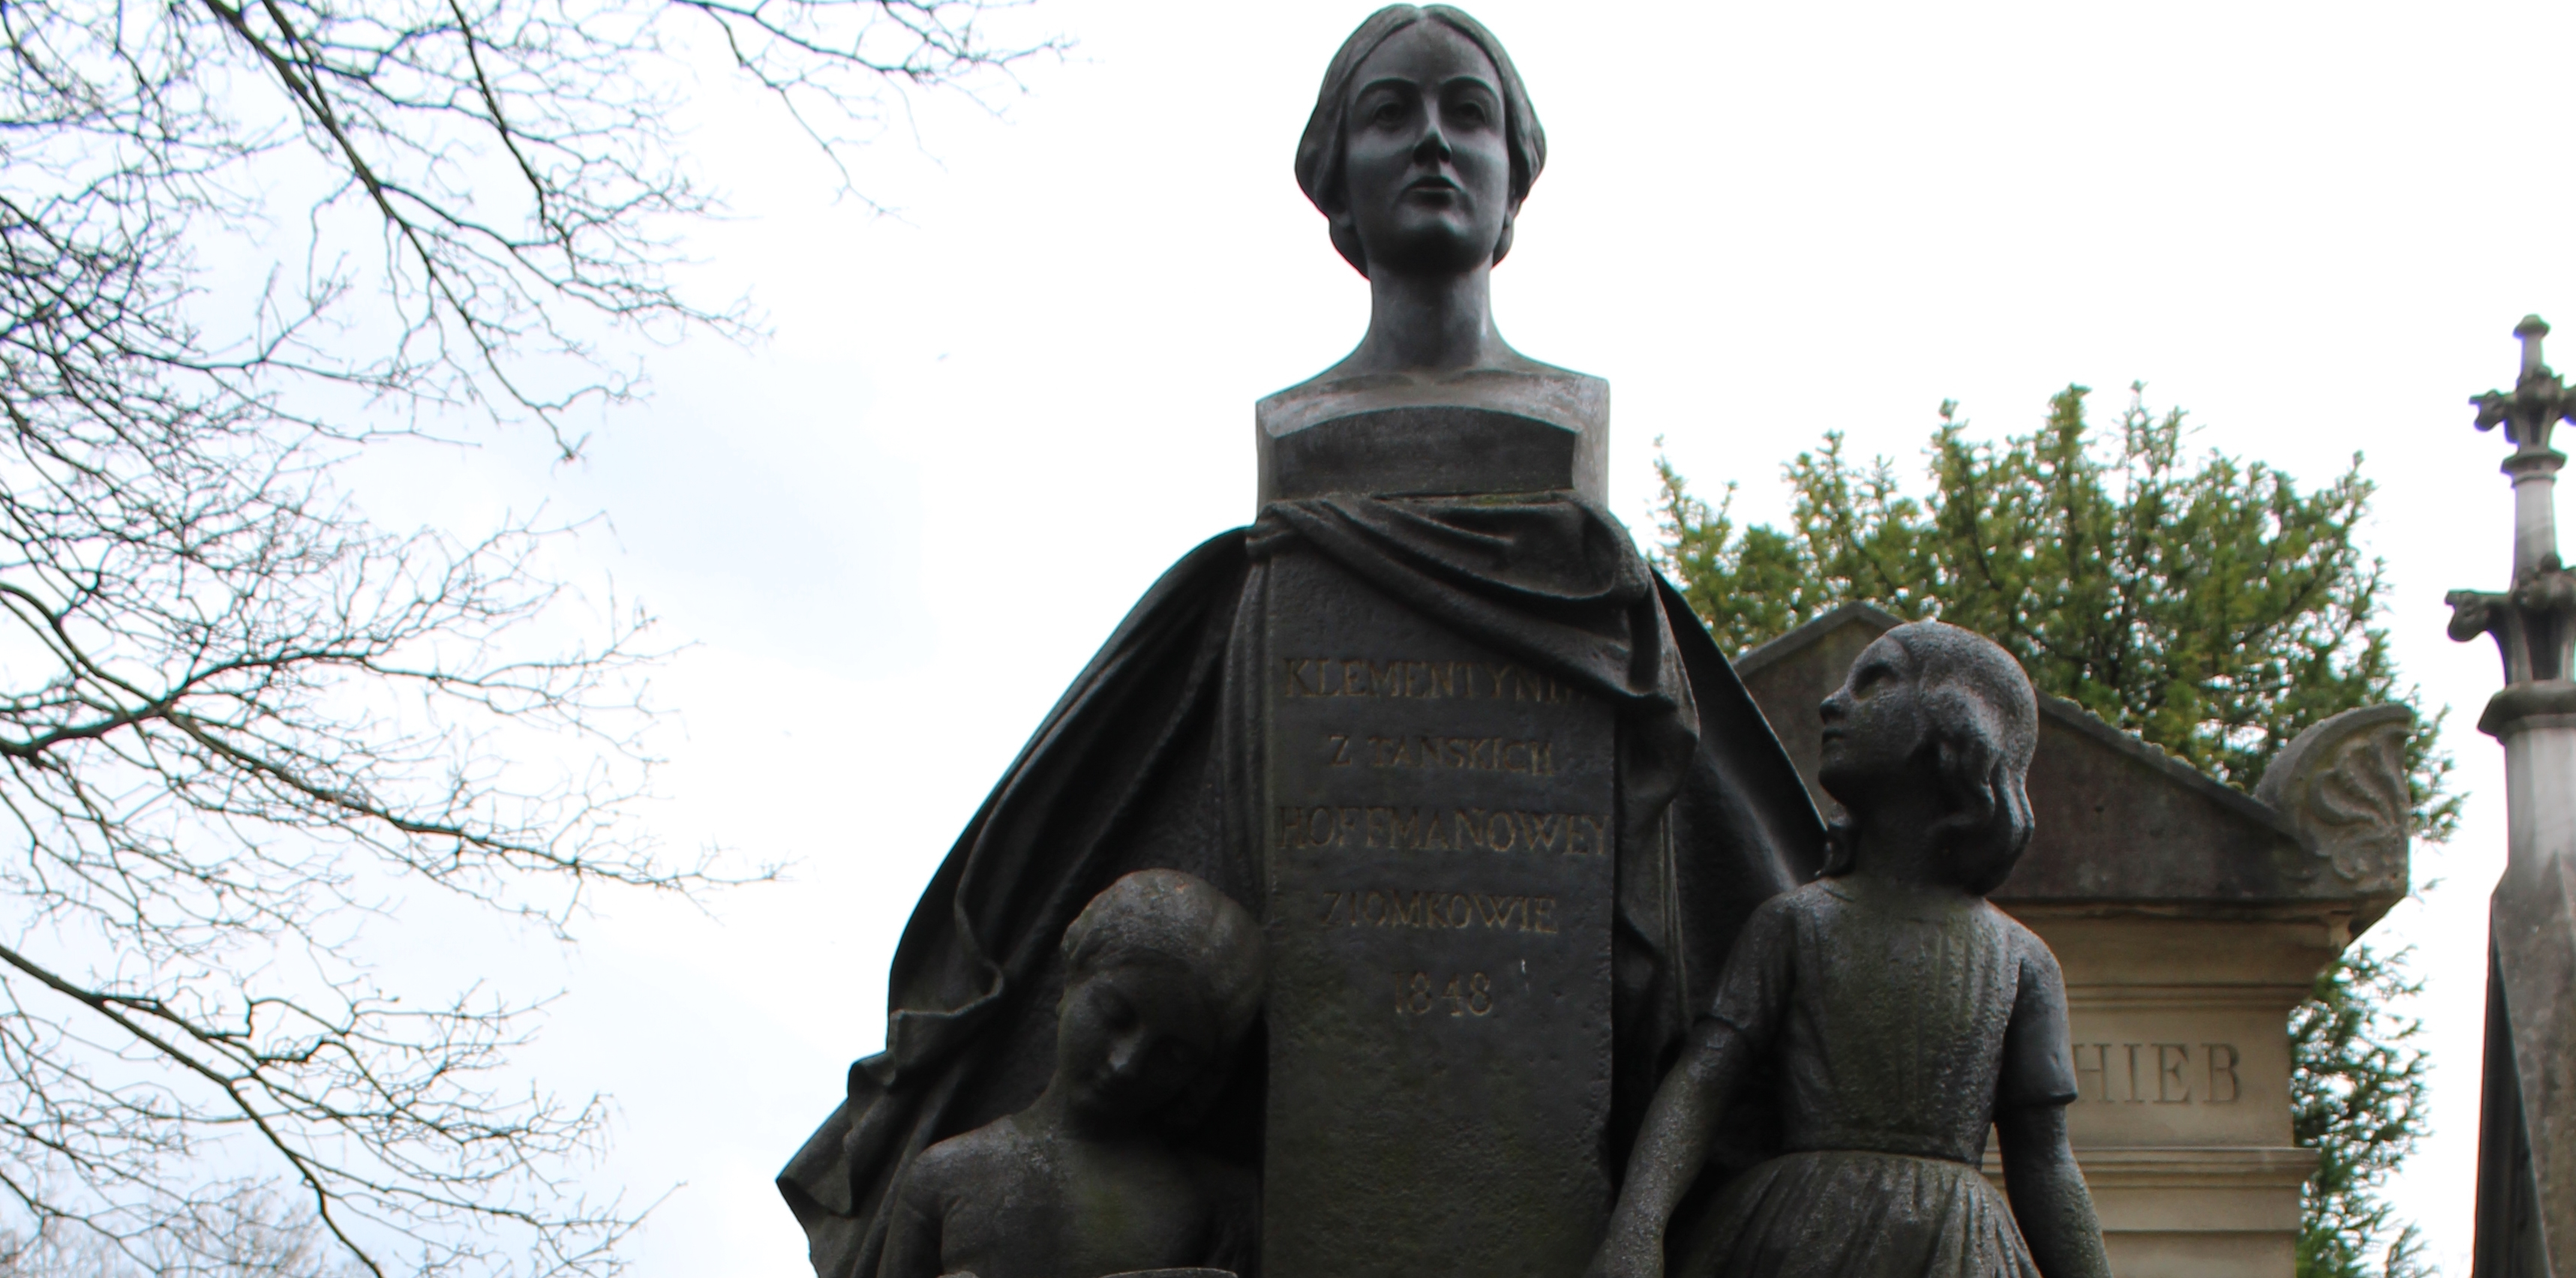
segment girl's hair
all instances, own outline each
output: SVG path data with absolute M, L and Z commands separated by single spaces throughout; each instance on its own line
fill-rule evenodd
M 1206 1008 L 1218 1023 L 1220 1042 L 1231 1043 L 1244 1032 L 1260 1008 L 1265 972 L 1260 924 L 1238 903 L 1198 877 L 1177 870 L 1151 869 L 1128 873 L 1092 899 L 1062 935 L 1068 987 L 1090 974 L 1127 963 L 1155 964 L 1179 970 L 1194 980 Z
M 1373 13 L 1347 39 L 1329 64 L 1315 105 L 1296 152 L 1295 169 L 1298 183 L 1311 202 L 1327 217 L 1332 244 L 1364 277 L 1369 272 L 1344 187 L 1344 126 L 1351 83 L 1365 58 L 1396 33 L 1427 20 L 1449 27 L 1478 47 L 1491 61 L 1501 82 L 1506 145 L 1510 158 L 1510 210 L 1516 212 L 1543 168 L 1547 143 L 1519 74 L 1499 41 L 1473 17 L 1449 5 L 1394 4 Z M 1511 245 L 1514 218 L 1507 216 L 1492 259 L 1499 263 Z
M 2036 695 L 2021 665 L 2002 647 L 1971 631 L 1936 621 L 1899 625 L 1885 634 L 1911 657 L 1917 694 L 1928 733 L 1923 748 L 1931 752 L 1952 814 L 1941 819 L 1945 847 L 1965 889 L 1981 896 L 2001 885 L 2027 845 L 2034 823 L 2024 780 L 2036 747 Z M 1825 875 L 1846 874 L 1854 864 L 1854 827 L 1847 816 L 1833 822 Z

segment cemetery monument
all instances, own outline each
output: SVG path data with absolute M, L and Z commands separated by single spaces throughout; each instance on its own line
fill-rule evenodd
M 2489 634 L 2498 644 L 2507 686 L 2490 700 L 2477 726 L 2501 742 L 2507 755 L 2508 861 L 2492 897 L 2473 1278 L 2543 1278 L 2576 1274 L 2576 863 L 2576 612 L 2576 580 L 2562 566 L 2555 532 L 2553 484 L 2566 456 L 2549 446 L 2554 426 L 2576 413 L 2576 397 L 2541 359 L 2548 324 L 2530 315 L 2514 330 L 2523 347 L 2516 389 L 2477 396 L 2477 429 L 2501 427 L 2514 449 L 2502 465 L 2516 494 L 2511 588 L 2504 593 L 2453 591 L 2450 636 L 2464 642 Z
M 929 881 L 892 961 L 884 1049 L 849 1068 L 840 1103 L 778 1177 L 819 1278 L 1099 1278 L 1112 1272 L 1312 1278 L 1707 1273 L 1733 1245 L 1729 1272 L 1823 1274 L 1965 1254 L 2041 1276 L 2275 1273 L 2271 1199 L 2216 1246 L 2113 1193 L 2093 1225 L 2090 1095 L 2200 1099 L 2229 1144 L 2213 1147 L 2190 1116 L 2123 1119 L 2125 1168 L 2173 1189 L 2230 1199 L 2254 1182 L 2291 1194 L 2305 1165 L 2287 1145 L 2281 1018 L 2302 981 L 2386 905 L 2390 855 L 2402 893 L 2405 835 L 2314 822 L 2304 789 L 2268 805 L 2191 774 L 2209 794 L 2147 795 L 2182 866 L 2096 865 L 2048 843 L 2049 821 L 2141 803 L 2127 791 L 2058 793 L 2046 748 L 2061 710 L 1987 662 L 1964 720 L 1986 725 L 1976 773 L 1930 770 L 1938 717 L 1868 717 L 1859 785 L 1888 811 L 1986 827 L 2015 803 L 1974 874 L 1936 870 L 1951 843 L 1831 842 L 1816 804 L 1818 708 L 1885 624 L 1839 648 L 1854 613 L 1747 656 L 1748 684 L 1605 508 L 1609 386 L 1514 351 L 1493 324 L 1488 289 L 1548 153 L 1528 91 L 1496 37 L 1452 7 L 1394 5 L 1369 17 L 1333 57 L 1294 161 L 1298 182 L 1372 297 L 1369 329 L 1347 359 L 1255 405 L 1256 520 L 1193 549 L 1147 592 L 1034 733 Z M 1868 925 L 1830 933 L 1842 1038 L 1796 1047 L 1814 1009 L 1778 1011 L 1782 1053 L 1730 1064 L 1734 1104 L 1697 1107 L 1675 1145 L 1671 1078 L 1762 999 L 1716 1000 L 1786 945 L 1782 909 L 1864 893 Z M 1746 1230 L 1743 1185 L 1796 1184 L 1781 1155 L 1856 1150 L 1866 1173 L 1831 1176 L 1832 1204 Z M 2172 929 L 2203 911 L 2278 951 L 2212 1030 L 2194 999 L 2242 972 Z M 2380 785 L 2384 716 L 2344 723 L 2284 777 Z M 2159 991 L 2156 1028 L 2105 1029 L 2090 1003 L 2099 953 L 2119 953 Z M 1965 1003 L 1913 998 L 1871 945 L 1949 956 L 1986 984 Z M 1885 1085 L 1817 1107 L 1790 1095 L 1819 1059 L 1863 1061 Z M 1652 1181 L 1658 1244 L 1605 1248 L 1623 1188 Z M 2026 1186 L 2009 1204 L 1982 1178 L 1990 1116 Z M 1950 1196 L 1909 1235 L 1886 1221 L 1910 1185 Z M 2028 918 L 2014 893 L 2033 875 L 2073 905 L 2065 920 Z M 1843 1260 L 1797 1260 L 1800 1228 L 1863 1239 Z M 1974 1023 L 1955 1059 L 1905 1046 Z M 2109 938 L 2069 956 L 2061 989 L 2049 948 Z M 1887 1133 L 1939 1129 L 1920 1149 Z

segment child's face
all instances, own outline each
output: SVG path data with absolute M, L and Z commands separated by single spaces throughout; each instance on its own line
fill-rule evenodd
M 1848 805 L 1883 779 L 1895 777 L 1912 765 L 1922 743 L 1924 730 L 1913 659 L 1902 646 L 1883 637 L 1867 647 L 1849 671 L 1845 683 L 1821 704 L 1822 733 L 1820 778 L 1828 790 Z
M 1212 1063 L 1218 1048 L 1216 1029 L 1192 978 L 1178 970 L 1161 964 L 1122 964 L 1089 973 L 1068 989 L 1060 1008 L 1057 1083 L 1069 1104 L 1097 1118 L 1139 1118 L 1177 1098 Z

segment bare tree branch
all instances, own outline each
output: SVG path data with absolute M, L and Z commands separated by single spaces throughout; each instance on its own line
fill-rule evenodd
M 671 861 L 627 815 L 649 784 L 649 617 L 612 603 L 585 643 L 561 642 L 576 602 L 543 568 L 556 527 L 528 518 L 467 538 L 374 528 L 332 481 L 354 452 L 450 409 L 542 423 L 567 458 L 581 447 L 566 410 L 635 393 L 636 371 L 609 358 L 618 332 L 746 331 L 739 304 L 704 304 L 674 284 L 680 233 L 719 206 L 690 173 L 674 121 L 692 56 L 713 53 L 773 99 L 857 194 L 849 161 L 932 89 L 993 103 L 1050 41 L 994 42 L 985 0 L 71 0 L 0 1 L 0 830 L 0 1274 L 610 1273 L 636 1210 L 583 1199 L 570 1177 L 600 1141 L 603 1102 L 518 1092 L 502 1074 L 542 1008 L 481 989 L 408 1001 L 376 984 L 357 942 L 405 883 L 561 935 L 602 887 L 691 895 L 726 880 L 706 861 Z

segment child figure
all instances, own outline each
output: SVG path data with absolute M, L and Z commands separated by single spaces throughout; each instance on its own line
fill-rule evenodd
M 1823 703 L 1822 783 L 1846 808 L 1824 878 L 1770 900 L 1750 920 L 1729 958 L 1716 1000 L 1649 1107 L 1593 1278 L 1660 1278 L 1667 1259 L 1666 1226 L 1708 1156 L 1714 1126 L 1759 1062 L 1771 1065 L 1787 1150 L 1723 1186 L 1701 1218 L 1686 1222 L 1670 1257 L 1681 1278 L 2109 1278 L 2098 1222 L 2066 1136 L 2065 1106 L 2075 1098 L 2061 971 L 2043 942 L 1983 898 L 2004 879 L 2032 833 L 2024 777 L 2036 743 L 2036 698 L 2018 663 L 1987 639 L 1942 623 L 1918 623 L 1891 630 L 1861 653 L 1842 687 Z M 1979 1171 L 1990 1123 L 1999 1135 L 2010 1206 Z
M 1197 877 L 1171 870 L 1144 870 L 1124 876 L 1092 900 L 1063 935 L 1066 964 L 1054 1075 L 1042 1095 L 1027 1109 L 929 1147 L 907 1172 L 890 1225 L 880 1278 L 1094 1278 L 1140 1270 L 1206 1268 L 1246 1273 L 1254 1258 L 1257 1199 L 1251 1173 L 1171 1145 L 1154 1126 L 1162 1112 L 1221 1083 L 1219 1068 L 1258 1012 L 1264 974 L 1259 925 L 1244 908 Z

